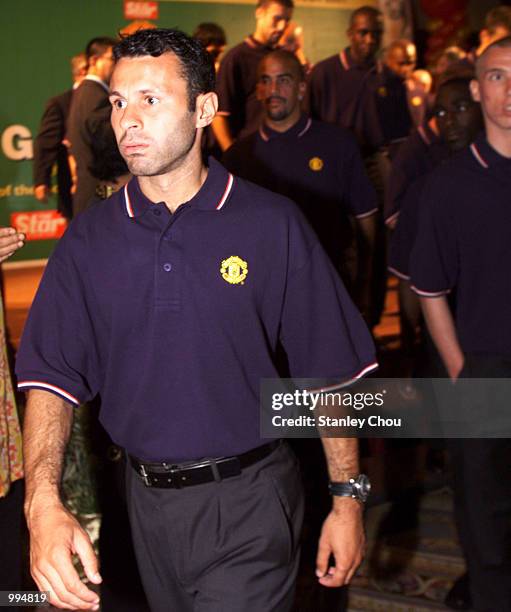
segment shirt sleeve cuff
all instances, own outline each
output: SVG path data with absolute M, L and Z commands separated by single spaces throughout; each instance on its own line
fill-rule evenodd
M 347 387 L 351 385 L 359 379 L 376 370 L 380 365 L 376 362 L 372 362 L 364 367 L 354 374 L 343 380 L 336 383 L 326 386 L 312 389 L 308 389 L 309 392 L 314 393 L 320 393 L 333 391 Z
M 395 276 L 401 279 L 406 280 L 410 280 L 410 276 L 402 272 L 396 268 L 391 266 L 388 266 L 388 271 Z
M 17 387 L 19 391 L 27 391 L 31 389 L 37 389 L 47 391 L 56 395 L 62 399 L 77 406 L 81 405 L 82 402 L 75 396 L 59 386 L 48 383 L 44 381 L 30 380 L 22 380 L 18 382 Z
M 356 220 L 357 219 L 360 219 L 374 215 L 378 210 L 378 208 L 376 207 L 366 212 L 360 213 L 355 215 Z
M 418 295 L 421 297 L 432 297 L 430 298 L 440 297 L 450 293 L 452 289 L 446 289 L 438 291 L 427 291 L 420 289 L 413 285 L 411 285 L 411 289 Z

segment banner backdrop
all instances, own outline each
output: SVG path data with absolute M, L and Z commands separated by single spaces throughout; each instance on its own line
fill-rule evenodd
M 104 35 L 115 36 L 120 29 L 130 23 L 125 18 L 125 3 L 121 0 L 19 0 L 15 2 L 3 2 L 1 7 L 2 23 L 0 78 L 3 92 L 0 116 L 0 225 L 15 225 L 29 236 L 27 243 L 10 261 L 47 258 L 67 224 L 55 211 L 56 197 L 52 196 L 47 204 L 38 203 L 33 196 L 32 171 L 32 148 L 46 100 L 71 86 L 69 59 L 82 50 L 92 37 Z M 253 30 L 255 0 L 233 4 L 226 2 L 165 1 L 145 3 L 156 17 L 155 24 L 165 27 L 178 27 L 189 33 L 202 21 L 214 21 L 223 26 L 227 34 L 229 46 L 237 43 Z M 314 62 L 336 52 L 346 44 L 346 32 L 349 16 L 354 7 L 367 3 L 348 0 L 299 0 L 293 19 L 304 28 L 306 55 Z M 132 2 L 129 10 L 138 8 Z

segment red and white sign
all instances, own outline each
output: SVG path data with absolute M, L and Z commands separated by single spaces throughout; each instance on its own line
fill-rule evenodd
M 159 16 L 159 11 L 158 2 L 141 0 L 124 0 L 124 16 L 126 20 L 157 20 Z
M 60 213 L 55 210 L 37 211 L 12 213 L 10 217 L 10 224 L 20 232 L 25 233 L 27 241 L 54 239 L 60 238 L 64 233 L 67 227 L 67 221 Z

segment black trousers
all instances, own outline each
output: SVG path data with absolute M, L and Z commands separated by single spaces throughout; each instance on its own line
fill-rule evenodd
M 299 541 L 303 516 L 303 492 L 296 458 L 286 444 L 282 444 L 266 458 L 247 468 L 239 476 L 177 490 L 148 488 L 130 466 L 127 471 L 128 505 L 135 549 L 145 591 L 153 612 L 167 612 L 173 610 L 181 612 L 285 612 L 291 609 L 299 563 Z
M 473 439 L 453 439 L 448 441 L 454 476 L 455 509 L 458 531 L 468 568 L 474 609 L 478 612 L 511 612 L 511 439 Z M 511 360 L 487 355 L 467 355 L 461 376 L 465 378 L 488 378 L 511 377 Z M 492 406 L 488 405 L 481 418 L 491 418 Z M 491 393 L 491 380 L 487 386 Z
M 0 498 L 0 591 L 19 590 L 23 589 L 22 582 L 22 530 L 24 521 L 23 512 L 24 480 L 16 480 L 11 486 L 6 496 Z

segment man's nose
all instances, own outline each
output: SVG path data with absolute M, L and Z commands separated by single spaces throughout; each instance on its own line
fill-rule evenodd
M 122 111 L 121 110 L 122 114 L 119 123 L 122 129 L 127 130 L 127 129 L 140 126 L 140 118 L 137 112 L 136 113 L 136 108 L 128 104 Z

